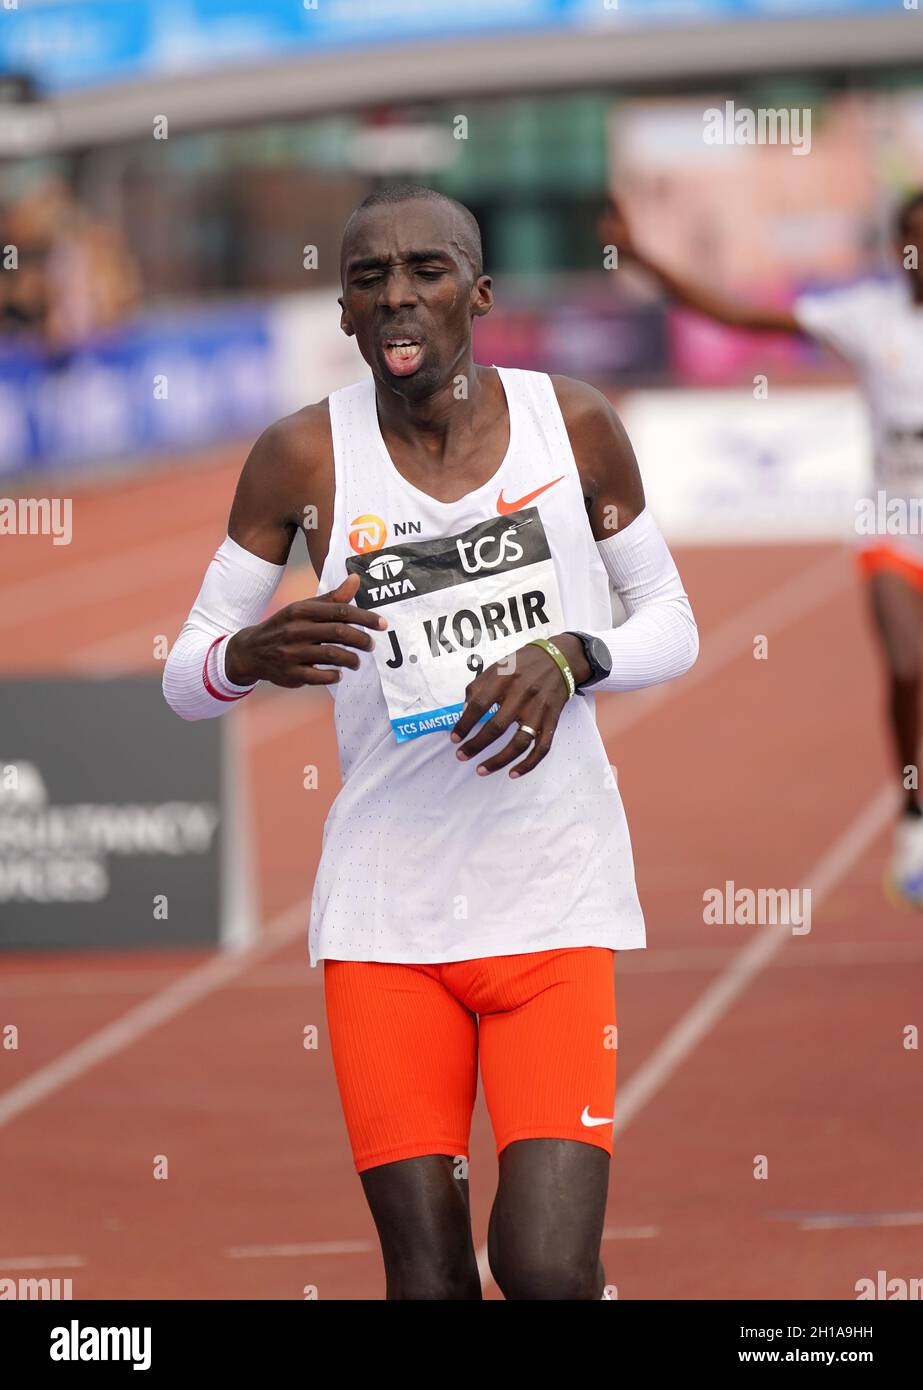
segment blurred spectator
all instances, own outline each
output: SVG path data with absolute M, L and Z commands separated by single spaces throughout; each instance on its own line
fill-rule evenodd
M 3 220 L 2 244 L 16 247 L 19 268 L 0 274 L 0 330 L 6 333 L 23 331 L 39 335 L 50 350 L 59 351 L 76 347 L 97 332 L 119 324 L 137 305 L 140 298 L 140 282 L 135 263 L 118 229 L 92 218 L 60 179 L 49 179 L 8 208 Z

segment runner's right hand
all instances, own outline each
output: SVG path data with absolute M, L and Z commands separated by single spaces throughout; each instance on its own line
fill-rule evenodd
M 319 669 L 326 666 L 358 668 L 360 659 L 356 649 L 369 652 L 374 645 L 371 635 L 362 628 L 382 629 L 387 627 L 386 619 L 351 604 L 359 585 L 359 576 L 351 573 L 335 590 L 323 595 L 289 604 L 259 624 L 239 630 L 228 642 L 225 655 L 225 674 L 233 684 L 246 685 L 262 680 L 287 688 L 336 683 L 340 678 L 339 671 Z

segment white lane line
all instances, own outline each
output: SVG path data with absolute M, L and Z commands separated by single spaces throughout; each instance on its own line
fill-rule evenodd
M 85 1258 L 75 1255 L 45 1255 L 41 1256 L 15 1256 L 0 1258 L 0 1271 L 14 1271 L 71 1268 L 83 1267 L 86 1263 Z
M 167 985 L 190 967 L 169 971 L 151 968 L 108 974 L 47 975 L 41 972 L 9 977 L 0 985 L 0 1000 L 77 996 L 104 997 L 119 994 L 149 994 L 154 987 Z M 843 942 L 811 943 L 806 937 L 797 937 L 798 949 L 769 961 L 768 969 L 800 969 L 923 964 L 923 942 Z M 624 953 L 619 968 L 620 976 L 646 974 L 713 973 L 733 959 L 739 948 L 717 946 L 697 948 L 654 948 Z M 304 990 L 322 982 L 319 971 L 294 972 L 289 965 L 266 965 L 227 983 L 228 990 Z
M 803 1231 L 865 1228 L 923 1226 L 923 1212 L 885 1213 L 853 1215 L 846 1213 L 805 1218 L 799 1222 L 799 1229 Z
M 106 997 L 119 993 L 148 994 L 155 987 L 165 985 L 181 975 L 189 967 L 181 967 L 171 971 L 156 969 L 139 969 L 133 972 L 64 975 L 39 973 L 8 976 L 0 985 L 0 1000 L 70 996 Z
M 785 943 L 792 940 L 790 928 L 763 926 L 748 946 L 742 949 L 670 1031 L 648 1059 L 625 1085 L 616 1106 L 615 1135 L 620 1136 L 636 1116 L 669 1079 L 716 1023 Z M 849 871 L 897 811 L 897 793 L 890 781 L 874 797 L 805 876 L 804 885 L 811 888 L 813 912 L 828 893 Z
M 114 1056 L 239 976 L 254 962 L 282 947 L 307 930 L 308 908 L 306 900 L 300 900 L 275 918 L 257 940 L 236 952 L 227 952 L 209 959 L 111 1023 L 68 1050 L 0 1095 L 0 1128 L 103 1062 Z
M 190 966 L 186 965 L 169 971 L 155 968 L 107 974 L 44 975 L 40 972 L 7 978 L 0 986 L 0 1000 L 77 996 L 106 997 L 119 994 L 135 994 L 150 995 L 155 988 L 165 987 L 188 972 Z M 227 983 L 228 989 L 291 989 L 302 990 L 313 985 L 322 973 L 318 970 L 294 973 L 289 965 L 267 966 L 255 969 L 249 978 L 238 978 Z M 307 914 L 307 895 L 304 908 Z M 919 951 L 923 957 L 923 944 Z
M 172 643 L 186 621 L 189 611 L 187 607 L 166 617 L 161 615 L 149 619 L 144 623 L 86 644 L 63 658 L 62 663 L 66 669 L 98 676 L 146 671 L 162 674 L 164 661 L 153 656 L 153 645 L 155 637 L 163 635 Z M 293 713 L 297 708 L 297 698 L 300 694 L 304 705 L 304 692 L 297 689 L 288 692 L 296 698 L 289 703 L 289 718 L 292 723 L 298 722 Z M 310 694 L 320 693 L 327 697 L 325 692 L 316 687 L 309 687 Z M 203 556 L 203 575 L 208 560 Z M 190 607 L 194 596 L 190 596 Z
M 87 644 L 62 658 L 63 669 L 95 677 L 139 673 L 163 676 L 164 660 L 153 656 L 154 638 L 163 634 L 171 643 L 178 635 L 188 615 L 188 609 L 170 616 L 149 620 L 143 625 Z M 259 713 L 260 722 L 249 741 L 257 743 L 291 731 L 303 722 L 317 719 L 325 712 L 327 704 L 333 709 L 333 700 L 321 687 L 305 687 L 286 691 L 284 700 L 280 695 L 264 695 L 251 713 Z
M 724 1014 L 785 943 L 792 939 L 789 928 L 762 926 L 750 944 L 738 952 L 735 957 L 684 1014 L 617 1095 L 614 1132 L 619 1139 L 641 1111 L 667 1083 Z M 804 878 L 804 885 L 811 888 L 813 912 L 836 884 L 841 881 L 899 808 L 896 788 L 890 782 L 876 794 Z M 476 1254 L 484 1289 L 491 1282 L 486 1243 Z
M 660 1233 L 660 1228 L 655 1226 L 640 1227 L 608 1228 L 604 1229 L 602 1236 L 602 1241 L 619 1240 L 649 1239 L 656 1238 Z
M 188 615 L 189 608 L 168 617 L 151 618 L 144 625 L 86 644 L 73 653 L 63 657 L 61 664 L 65 670 L 86 673 L 97 677 L 133 672 L 162 674 L 164 662 L 153 655 L 154 637 L 165 636 L 171 644 L 178 635 Z
M 774 969 L 790 969 L 852 967 L 862 965 L 918 964 L 923 962 L 923 942 L 838 942 L 812 943 L 806 936 L 797 936 L 798 950 L 773 959 L 769 964 Z M 620 975 L 659 974 L 713 972 L 734 958 L 739 948 L 718 947 L 664 949 L 650 948 L 640 951 L 627 951 L 622 954 L 618 967 Z
M 61 612 L 71 608 L 89 607 L 98 601 L 154 588 L 164 573 L 187 561 L 193 548 L 206 555 L 210 545 L 217 549 L 223 539 L 219 526 L 210 523 L 178 535 L 174 530 L 167 538 L 73 564 L 60 572 L 51 572 L 3 586 L 4 609 L 0 614 L 0 628 L 13 627 L 44 618 L 57 618 Z
M 314 1242 L 301 1244 L 288 1244 L 230 1247 L 224 1253 L 232 1259 L 294 1257 L 366 1253 L 376 1251 L 378 1247 L 375 1242 L 355 1240 L 347 1241 Z
M 754 601 L 713 630 L 702 634 L 700 655 L 695 665 L 679 679 L 615 698 L 600 696 L 597 702 L 597 721 L 602 737 L 607 738 L 620 733 L 666 702 L 714 675 L 741 656 L 752 654 L 754 635 L 776 633 L 820 608 L 847 586 L 848 574 L 842 551 L 838 548 L 833 555 L 827 554 Z

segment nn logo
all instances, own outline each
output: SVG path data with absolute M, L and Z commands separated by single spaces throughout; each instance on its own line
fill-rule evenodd
M 378 516 L 371 514 L 364 514 L 354 519 L 350 524 L 348 536 L 350 546 L 355 553 L 362 554 L 380 549 L 384 544 L 387 538 L 387 528 L 385 522 Z
M 359 555 L 379 550 L 385 545 L 388 537 L 388 526 L 382 518 L 374 514 L 362 514 L 351 521 L 348 535 L 349 543 L 353 551 Z M 394 522 L 393 527 L 395 537 L 422 533 L 422 524 L 418 521 Z

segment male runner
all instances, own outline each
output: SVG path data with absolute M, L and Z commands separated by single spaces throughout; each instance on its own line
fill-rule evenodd
M 623 808 L 595 722 L 593 690 L 629 690 L 680 674 L 695 660 L 698 633 L 675 566 L 648 510 L 630 445 L 608 400 L 583 382 L 472 363 L 471 322 L 492 307 L 477 225 L 467 208 L 429 189 L 404 184 L 370 195 L 349 220 L 342 242 L 342 329 L 355 337 L 372 376 L 269 427 L 246 460 L 223 542 L 164 671 L 165 698 L 186 719 L 220 715 L 262 680 L 288 687 L 327 684 L 333 693 L 343 786 L 330 812 L 313 895 L 309 944 L 312 965 L 322 958 L 332 1053 L 354 1159 L 381 1238 L 389 1299 L 480 1299 L 469 1215 L 466 1164 L 479 1061 L 501 1174 L 489 1230 L 490 1269 L 507 1299 L 592 1299 L 606 1296 L 599 1254 L 606 1201 L 615 1089 L 614 951 L 646 944 Z M 318 520 L 304 532 L 321 595 L 260 619 L 311 507 Z M 630 616 L 613 631 L 608 575 Z
M 898 210 L 894 228 L 895 252 L 905 272 L 886 282 L 871 280 L 833 292 L 799 295 L 790 311 L 742 303 L 670 272 L 638 247 L 622 208 L 611 201 L 599 225 L 600 238 L 652 275 L 675 300 L 718 321 L 742 329 L 806 333 L 826 343 L 854 365 L 870 416 L 874 450 L 874 514 L 887 517 L 887 534 L 859 534 L 856 560 L 867 581 L 872 618 L 885 668 L 888 688 L 888 718 L 901 788 L 902 808 L 886 882 L 900 900 L 923 908 L 923 817 L 916 773 L 920 740 L 921 628 L 923 621 L 923 536 L 916 525 L 923 494 L 923 191 L 908 197 Z M 870 509 L 862 509 L 863 528 Z

